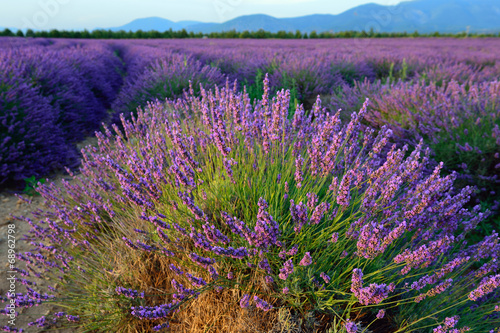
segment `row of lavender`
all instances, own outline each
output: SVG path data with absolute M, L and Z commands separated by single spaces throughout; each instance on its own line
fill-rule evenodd
M 79 165 L 79 158 L 75 143 L 94 133 L 98 129 L 118 91 L 122 80 L 120 72 L 123 66 L 110 45 L 100 42 L 83 42 L 61 41 L 53 42 L 45 40 L 28 42 L 15 39 L 1 39 L 0 49 L 0 184 L 10 181 L 15 183 L 32 176 L 39 178 L 65 166 L 74 167 Z
M 233 79 L 238 79 L 241 83 L 248 82 L 261 84 L 262 80 L 255 81 L 257 72 L 269 73 L 271 87 L 281 88 L 290 83 L 291 79 L 295 79 L 299 92 L 299 97 L 304 99 L 319 94 L 331 94 L 341 81 L 352 85 L 354 81 L 385 79 L 392 74 L 394 78 L 415 79 L 423 78 L 433 82 L 439 82 L 455 80 L 461 83 L 468 81 L 479 82 L 495 80 L 500 74 L 500 66 L 498 53 L 500 49 L 500 43 L 494 39 L 482 41 L 474 40 L 389 39 L 375 40 L 370 39 L 348 40 L 316 40 L 302 41 L 298 40 L 290 41 L 276 40 L 250 41 L 204 40 L 188 44 L 175 41 L 161 41 L 156 43 L 157 47 L 173 49 L 180 52 L 192 54 L 205 63 L 219 68 Z
M 311 107 L 317 94 L 328 95 L 335 93 L 345 84 L 352 86 L 354 82 L 366 79 L 370 82 L 381 79 L 423 80 L 440 84 L 454 80 L 460 83 L 492 81 L 500 75 L 500 64 L 497 60 L 500 43 L 494 39 L 482 41 L 476 40 L 435 40 L 429 39 L 395 40 L 360 40 L 286 40 L 243 41 L 223 40 L 195 40 L 191 41 L 167 40 L 116 42 L 125 50 L 129 50 L 129 59 L 135 69 L 129 80 L 127 89 L 117 101 L 115 109 L 118 113 L 134 111 L 136 105 L 144 105 L 146 101 L 181 95 L 182 89 L 187 87 L 186 80 L 172 80 L 173 77 L 183 76 L 180 70 L 198 72 L 206 65 L 226 75 L 230 82 L 238 81 L 240 91 L 244 85 L 251 98 L 259 98 L 262 94 L 262 82 L 264 74 L 268 73 L 272 93 L 284 88 L 291 90 L 292 98 Z M 219 72 L 208 79 L 194 79 L 193 86 L 198 89 L 197 83 L 211 82 L 220 85 Z M 159 85 L 164 82 L 175 81 L 169 87 Z

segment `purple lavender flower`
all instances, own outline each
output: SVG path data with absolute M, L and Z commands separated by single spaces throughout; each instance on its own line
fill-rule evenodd
M 470 330 L 466 327 L 465 327 L 459 330 L 457 329 L 452 330 L 458 323 L 460 317 L 459 316 L 455 316 L 453 317 L 449 317 L 445 318 L 444 323 L 444 325 L 440 325 L 436 328 L 433 329 L 433 333 L 437 333 L 460 332 L 464 332 Z
M 169 326 L 168 322 L 164 323 L 163 323 L 159 325 L 154 326 L 153 329 L 155 331 L 159 331 L 165 328 L 168 328 Z
M 364 305 L 378 304 L 388 297 L 389 291 L 390 288 L 385 284 L 381 284 L 379 285 L 375 284 L 371 284 L 367 287 L 362 288 L 363 282 L 363 274 L 361 270 L 356 268 L 353 271 L 351 287 L 351 290 L 358 299 L 359 302 Z
M 209 267 L 209 271 L 210 275 L 213 280 L 217 280 L 219 277 L 219 275 L 217 271 L 214 267 L 210 265 Z
M 346 325 L 345 326 L 347 333 L 357 333 L 357 326 L 353 321 L 349 320 L 347 320 L 344 325 Z
M 296 158 L 295 163 L 296 167 L 295 176 L 295 180 L 297 184 L 297 188 L 300 188 L 302 185 L 303 178 L 302 169 L 304 161 L 304 159 L 300 156 Z
M 191 253 L 189 256 L 190 259 L 196 264 L 202 266 L 200 267 L 208 268 L 208 266 L 213 264 L 215 263 L 215 259 L 202 257 L 195 253 Z
M 268 258 L 265 258 L 258 263 L 258 267 L 264 270 L 268 273 L 271 273 L 271 268 L 267 259 Z
M 139 293 L 137 290 L 128 289 L 123 287 L 116 287 L 115 290 L 116 291 L 118 295 L 123 295 L 126 297 L 134 299 L 137 298 L 144 298 L 144 292 Z
M 312 258 L 309 252 L 306 252 L 304 256 L 300 262 L 299 265 L 304 266 L 308 266 L 312 264 Z
M 494 276 L 486 277 L 482 280 L 479 286 L 473 291 L 469 294 L 468 298 L 473 301 L 475 301 L 484 296 L 492 292 L 500 286 L 500 274 Z
M 330 209 L 330 204 L 326 202 L 322 202 L 321 204 L 317 206 L 312 215 L 310 220 L 310 224 L 314 225 L 319 223 L 323 217 L 326 212 Z
M 165 318 L 170 314 L 176 303 L 168 303 L 156 306 L 139 306 L 131 308 L 131 313 L 132 315 L 141 319 L 150 320 Z
M 240 304 L 241 308 L 248 308 L 250 300 L 250 295 L 247 294 L 246 293 L 240 301 Z
M 297 244 L 293 246 L 290 250 L 286 252 L 287 255 L 292 256 L 296 254 L 297 254 L 298 250 L 298 246 Z
M 349 205 L 350 199 L 350 189 L 351 181 L 353 180 L 355 172 L 353 170 L 349 170 L 344 176 L 339 186 L 337 197 L 337 203 L 341 206 L 347 207 Z
M 194 276 L 189 273 L 187 273 L 185 274 L 191 284 L 196 287 L 200 288 L 206 285 L 207 285 L 207 283 L 203 278 L 197 277 Z M 211 267 L 213 266 L 209 266 L 209 268 Z
M 326 273 L 322 272 L 320 275 L 320 277 L 324 280 L 326 284 L 329 284 L 331 279 Z
M 29 326 L 46 327 L 47 325 L 46 318 L 47 317 L 43 316 L 33 322 L 28 323 L 28 327 Z
M 67 320 L 71 322 L 79 322 L 80 320 L 79 316 L 67 315 L 66 316 Z
M 314 193 L 307 193 L 306 195 L 308 199 L 307 204 L 307 206 L 310 211 L 313 211 L 315 208 L 318 201 L 318 196 Z
M 132 249 L 137 250 L 138 248 L 137 246 L 133 244 L 134 243 L 125 237 L 122 237 L 122 238 L 125 242 L 125 243 L 128 247 Z
M 192 197 L 186 192 L 185 193 L 178 191 L 178 195 L 191 212 L 194 214 L 196 219 L 204 220 L 206 219 L 206 215 L 205 214 L 199 207 L 194 204 L 194 201 Z
M 336 232 L 337 233 L 333 233 L 331 238 L 331 242 L 333 243 L 336 243 L 338 240 L 338 233 Z
M 255 233 L 254 244 L 260 248 L 265 249 L 276 243 L 280 234 L 279 225 L 274 219 L 266 210 L 268 206 L 267 202 L 262 198 L 260 198 L 258 203 L 259 209 L 257 216 L 257 220 L 255 228 Z
M 271 305 L 265 301 L 256 296 L 254 296 L 254 301 L 257 307 L 263 310 L 264 311 L 268 311 L 272 309 L 273 309 L 272 305 Z
M 381 319 L 384 318 L 385 314 L 385 310 L 384 309 L 380 309 L 382 310 L 379 310 L 376 316 L 377 319 Z
M 290 274 L 292 274 L 294 270 L 292 259 L 290 259 L 284 263 L 284 267 L 281 269 L 280 270 L 279 278 L 283 280 L 286 280 Z
M 296 225 L 295 225 L 294 229 L 297 234 L 301 231 L 302 227 L 307 223 L 308 218 L 307 207 L 302 202 L 297 205 L 295 205 L 294 201 L 290 199 L 290 210 L 292 218 Z
M 183 271 L 179 268 L 173 264 L 170 264 L 169 266 L 170 270 L 174 272 L 177 275 L 183 275 Z

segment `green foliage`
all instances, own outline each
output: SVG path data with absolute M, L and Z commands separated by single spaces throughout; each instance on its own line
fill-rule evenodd
M 405 58 L 402 62 L 399 67 L 400 67 L 396 72 L 395 69 L 395 63 L 391 61 L 389 68 L 387 77 L 384 78 L 382 77 L 382 82 L 387 85 L 393 84 L 399 80 L 404 81 L 406 81 L 408 77 L 408 72 L 409 68 Z M 379 76 L 384 76 L 384 67 L 383 65 L 381 66 L 374 66 L 377 70 Z M 385 65 L 388 63 L 384 62 L 383 64 Z
M 282 72 L 282 79 L 278 87 L 273 87 L 271 93 L 275 93 L 275 92 L 283 89 L 290 90 L 290 103 L 288 117 L 290 120 L 293 116 L 298 105 L 303 102 L 299 98 L 299 94 L 297 81 L 295 77 L 290 75 L 286 72 Z M 252 84 L 245 78 L 244 85 L 247 93 L 251 101 L 261 99 L 264 93 L 264 88 L 263 84 L 264 72 L 269 73 L 274 73 L 279 67 L 273 64 L 264 70 L 258 69 Z
M 30 176 L 32 177 L 26 178 L 24 179 L 25 183 L 25 187 L 23 191 L 23 194 L 30 196 L 40 195 L 39 194 L 36 190 L 37 188 L 38 187 L 46 182 L 46 179 L 38 179 L 34 176 Z

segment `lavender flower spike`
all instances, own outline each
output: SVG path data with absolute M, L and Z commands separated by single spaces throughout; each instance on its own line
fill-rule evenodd
M 299 265 L 304 266 L 308 266 L 312 264 L 312 260 L 311 256 L 309 252 L 306 252 L 302 260 L 300 261 Z

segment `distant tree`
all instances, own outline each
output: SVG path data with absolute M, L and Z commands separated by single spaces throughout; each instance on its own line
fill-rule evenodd
M 51 29 L 49 33 L 49 37 L 54 38 L 60 38 L 61 36 L 60 32 L 58 30 L 54 29 Z
M 74 38 L 74 32 L 72 31 L 68 31 L 64 30 L 60 32 L 60 37 L 63 38 Z
M 84 39 L 90 38 L 90 34 L 88 30 L 87 29 L 83 30 L 83 31 L 81 35 L 82 35 L 82 38 L 86 38 Z
M 192 31 L 188 33 L 185 29 L 174 31 L 172 29 L 162 32 L 154 30 L 147 31 L 139 30 L 135 32 L 122 30 L 118 31 L 114 31 L 101 29 L 90 32 L 86 30 L 80 31 L 57 30 L 55 29 L 48 31 L 34 31 L 30 28 L 24 34 L 21 30 L 14 33 L 8 28 L 0 32 L 0 36 L 8 36 L 53 38 L 118 39 L 178 38 L 247 38 L 266 39 L 270 38 L 289 39 L 294 39 L 321 38 L 325 39 L 340 38 L 379 38 L 432 37 L 473 38 L 500 37 L 500 33 L 470 33 L 466 32 L 456 33 L 442 33 L 438 32 L 422 34 L 417 31 L 410 34 L 406 32 L 376 32 L 371 28 L 369 32 L 363 31 L 324 31 L 319 33 L 312 31 L 309 35 L 298 30 L 294 32 L 281 30 L 275 33 L 270 32 L 262 29 L 250 32 L 248 31 L 239 32 L 234 30 L 204 34 L 200 32 L 196 33 Z
M 234 28 L 233 30 L 231 30 L 227 32 L 226 33 L 226 38 L 238 38 L 238 34 Z
M 255 38 L 261 39 L 266 38 L 266 31 L 264 29 L 260 29 L 254 34 Z
M 171 27 L 170 29 L 162 33 L 162 38 L 173 38 L 173 31 Z
M 281 30 L 276 33 L 276 38 L 282 39 L 286 38 L 287 33 L 286 32 L 286 31 Z
M 182 29 L 179 34 L 178 37 L 179 38 L 185 38 L 189 37 L 188 33 L 187 33 L 186 29 Z
M 248 30 L 244 30 L 246 31 L 241 32 L 239 36 L 239 38 L 249 38 L 251 37 L 249 32 Z
M 5 28 L 1 34 L 3 36 L 9 37 L 13 37 L 14 35 L 14 34 L 10 29 L 6 28 L 6 30 Z
M 140 29 L 138 30 L 135 32 L 134 31 L 133 38 L 135 38 L 139 39 L 144 38 L 144 34 L 145 35 L 143 31 L 143 30 Z

